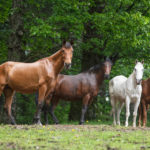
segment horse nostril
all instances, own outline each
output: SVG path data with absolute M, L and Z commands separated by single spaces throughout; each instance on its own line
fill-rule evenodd
M 108 79 L 109 78 L 109 74 L 105 74 L 105 78 Z
M 137 83 L 138 85 L 141 84 L 142 79 L 137 79 Z
M 65 63 L 65 68 L 67 69 L 71 68 L 71 63 Z

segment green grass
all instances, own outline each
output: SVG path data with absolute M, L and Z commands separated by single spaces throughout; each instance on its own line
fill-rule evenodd
M 150 149 L 150 128 L 135 128 L 129 127 L 127 128 L 118 126 L 114 127 L 110 125 L 85 125 L 81 126 L 77 125 L 54 125 L 44 126 L 22 125 L 14 126 L 8 125 L 0 125 L 0 149 L 3 150 L 12 149 L 21 150 L 28 149 L 26 150 L 38 149 L 47 150 L 45 149 L 52 150 L 106 150 L 133 150 Z

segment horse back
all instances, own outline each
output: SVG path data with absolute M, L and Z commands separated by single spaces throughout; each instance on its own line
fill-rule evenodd
M 121 76 L 117 76 L 113 78 L 109 81 L 109 92 L 111 96 L 111 97 L 115 97 L 119 99 L 124 99 L 125 97 L 125 84 L 127 80 L 128 79 L 124 76 L 120 75 Z
M 70 76 L 64 75 L 58 75 L 56 87 L 55 91 L 55 95 L 60 97 L 66 99 L 67 96 L 70 99 L 78 99 L 82 98 L 88 93 L 90 93 L 92 95 L 96 96 L 96 95 L 98 92 L 98 88 L 96 82 L 96 80 L 95 82 L 93 78 L 91 81 L 87 75 L 80 74 L 72 76 L 68 75 Z
M 41 85 L 45 83 L 50 79 L 48 78 L 54 77 L 53 70 L 53 66 L 46 61 L 36 61 L 38 62 L 31 63 L 27 63 L 11 62 L 7 62 L 4 64 L 6 80 L 8 85 L 15 90 L 20 92 L 31 93 L 29 92 L 30 90 L 32 94 L 33 91 L 36 91 L 39 87 Z

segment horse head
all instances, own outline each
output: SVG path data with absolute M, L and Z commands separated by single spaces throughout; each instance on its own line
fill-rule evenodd
M 68 42 L 64 41 L 61 49 L 63 53 L 63 59 L 65 68 L 68 69 L 71 67 L 72 58 L 73 54 L 73 49 L 72 45 L 73 47 L 73 42 Z
M 103 64 L 104 66 L 104 77 L 108 79 L 111 71 L 112 63 L 112 61 L 108 58 L 110 57 L 107 57 L 104 62 Z
M 136 64 L 134 68 L 135 77 L 137 85 L 141 84 L 143 76 L 144 68 L 143 63 L 144 65 L 144 61 L 140 62 L 139 63 L 136 59 L 135 65 Z

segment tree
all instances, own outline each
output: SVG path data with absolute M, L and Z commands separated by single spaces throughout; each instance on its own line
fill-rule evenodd
M 128 76 L 132 69 L 135 59 L 145 59 L 145 67 L 149 69 L 148 61 L 150 58 L 149 49 L 150 45 L 149 40 L 150 42 L 150 6 L 149 1 L 141 0 L 142 1 L 134 0 L 91 0 L 73 0 L 75 1 L 67 0 L 59 0 L 55 1 L 51 0 L 31 0 L 25 1 L 13 0 L 1 0 L 0 9 L 0 63 L 10 60 L 28 62 L 32 62 L 44 57 L 46 57 L 57 51 L 60 47 L 63 40 L 74 39 L 74 51 L 73 64 L 71 70 L 61 72 L 67 74 L 76 74 L 102 61 L 104 56 L 113 56 L 118 53 L 118 59 L 111 72 L 111 77 L 121 74 Z M 17 103 L 17 117 L 19 121 L 24 123 L 27 119 L 32 121 L 32 115 L 28 115 L 34 112 L 33 106 L 35 101 L 29 102 L 25 99 L 33 99 L 35 96 L 28 96 L 17 94 L 17 99 L 20 99 Z M 98 101 L 95 101 L 90 108 L 90 112 L 88 117 L 92 116 L 101 117 L 100 113 L 110 109 L 108 103 L 104 102 L 105 98 L 106 97 L 98 96 Z M 62 120 L 62 113 L 69 112 L 70 104 L 64 102 L 58 108 L 58 114 Z M 101 91 L 105 96 L 105 90 L 108 97 L 108 92 L 107 88 L 108 84 L 108 79 Z M 71 103 L 71 108 L 70 115 L 75 116 L 78 109 L 73 107 Z M 145 74 L 145 78 L 149 76 L 149 73 L 146 69 Z M 29 117 L 28 119 L 21 116 L 22 114 Z M 78 120 L 80 115 L 76 115 L 76 119 Z M 79 110 L 81 106 L 73 105 L 78 106 Z

